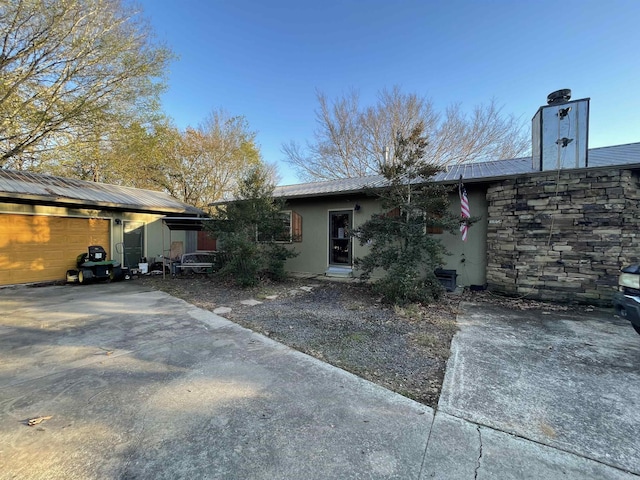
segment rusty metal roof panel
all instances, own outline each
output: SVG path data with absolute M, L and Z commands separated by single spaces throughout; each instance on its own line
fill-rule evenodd
M 161 213 L 181 213 L 198 215 L 204 213 L 200 210 L 180 201 L 165 193 L 154 191 L 114 185 L 90 182 L 80 180 L 21 171 L 7 170 L 0 169 L 0 198 L 35 201 L 54 203 L 72 204 L 82 206 L 107 207 Z

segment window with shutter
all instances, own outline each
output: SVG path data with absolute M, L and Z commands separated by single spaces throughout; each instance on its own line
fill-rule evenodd
M 274 238 L 270 239 L 259 232 L 257 232 L 257 239 L 259 242 L 272 240 L 279 243 L 300 242 L 302 241 L 302 216 L 293 211 L 281 211 L 280 215 L 282 219 L 283 225 L 282 233 Z
M 277 236 L 274 240 L 277 242 L 291 242 L 292 230 L 292 211 L 281 211 L 280 214 L 283 224 L 283 228 L 281 234 Z

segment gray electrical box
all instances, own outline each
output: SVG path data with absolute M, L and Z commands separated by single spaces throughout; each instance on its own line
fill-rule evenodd
M 532 146 L 533 168 L 540 171 L 553 170 L 569 168 L 586 168 L 588 164 L 588 138 L 589 104 L 590 98 L 571 101 L 556 100 L 556 102 L 539 108 L 532 120 Z

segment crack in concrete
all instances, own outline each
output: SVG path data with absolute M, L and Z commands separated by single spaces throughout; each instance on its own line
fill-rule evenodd
M 142 415 L 141 428 L 139 432 L 133 434 L 130 443 L 135 444 L 127 449 L 126 456 L 120 468 L 121 472 L 120 477 L 123 480 L 127 480 L 136 478 L 135 475 L 132 476 L 129 471 L 130 466 L 135 456 L 138 452 L 142 443 L 145 432 L 147 414 L 146 410 Z
M 586 455 L 585 453 L 555 445 L 543 442 L 527 436 L 523 434 L 516 433 L 512 431 L 504 430 L 486 423 L 480 423 L 472 418 L 464 415 L 464 412 L 456 413 L 444 409 L 440 410 L 443 414 L 474 424 L 478 429 L 481 427 L 496 432 L 502 433 L 514 438 L 533 443 L 543 447 L 547 447 L 555 450 L 561 452 L 576 456 L 617 470 L 624 473 L 634 475 L 640 477 L 640 473 L 621 466 L 606 462 L 600 459 Z
M 422 458 L 422 460 L 418 476 L 418 479 L 422 478 L 422 474 L 425 466 L 425 462 L 427 455 L 430 441 L 434 426 L 436 418 L 437 411 L 438 410 L 434 409 L 433 416 L 426 443 Z
M 480 427 L 478 424 L 477 428 L 479 439 L 479 455 L 477 459 L 477 462 L 474 475 L 474 480 L 477 480 L 480 467 L 481 467 L 481 461 L 483 454 L 483 448 L 482 437 Z

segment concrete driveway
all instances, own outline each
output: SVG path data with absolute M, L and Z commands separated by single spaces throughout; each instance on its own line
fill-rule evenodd
M 637 425 L 609 424 L 610 415 L 595 423 L 585 411 L 576 432 L 564 414 L 543 416 L 545 428 L 532 420 L 519 422 L 517 407 L 519 388 L 509 401 L 509 386 L 500 386 L 500 380 L 514 385 L 514 376 L 476 377 L 469 368 L 476 363 L 491 371 L 491 361 L 523 364 L 516 347 L 541 351 L 519 340 L 506 320 L 470 306 L 461 317 L 462 331 L 456 336 L 441 407 L 437 412 L 160 292 L 147 291 L 134 281 L 113 284 L 0 289 L 0 479 L 200 479 L 410 479 L 555 478 L 560 471 L 564 478 L 636 478 L 638 456 L 631 458 Z M 630 357 L 624 369 L 613 371 L 610 386 L 624 378 L 637 389 L 638 379 L 629 363 L 638 357 L 638 338 L 623 333 L 623 325 L 605 322 L 601 336 L 618 337 Z M 494 346 L 487 340 L 485 350 L 477 350 L 476 333 L 484 329 L 489 337 L 502 333 L 515 342 L 504 359 L 490 356 Z M 607 440 L 618 437 L 616 447 L 581 451 L 579 439 L 598 438 L 603 423 L 608 423 Z M 27 419 L 52 416 L 36 426 L 26 426 Z M 580 328 L 563 332 L 568 337 L 589 324 L 580 321 Z M 613 400 L 601 408 L 625 408 Z M 529 340 L 539 338 L 546 349 L 547 336 L 532 335 Z M 588 333 L 590 343 L 597 346 L 600 338 Z M 605 394 L 618 395 L 621 385 Z M 503 392 L 492 399 L 490 389 Z M 519 381 L 526 383 L 524 370 Z M 566 447 L 571 440 L 577 447 Z
M 640 338 L 628 322 L 614 318 L 611 311 L 603 310 L 570 314 L 563 312 L 517 311 L 480 305 L 465 304 L 459 317 L 460 331 L 454 339 L 438 410 L 444 413 L 564 451 L 573 453 L 622 470 L 640 474 Z

